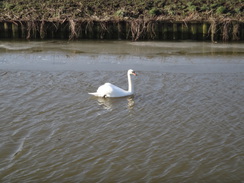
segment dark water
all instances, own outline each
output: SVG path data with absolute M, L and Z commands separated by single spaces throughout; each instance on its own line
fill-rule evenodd
M 234 182 L 238 183 L 244 181 L 244 123 L 244 79 L 243 44 L 181 43 L 143 42 L 136 43 L 126 42 L 90 42 L 0 42 L 0 182 L 139 182 Z M 86 93 L 96 91 L 97 87 L 107 81 L 127 89 L 126 69 L 131 68 L 138 72 L 138 77 L 133 78 L 136 93 L 134 97 L 129 97 L 117 99 L 101 99 L 90 96 Z

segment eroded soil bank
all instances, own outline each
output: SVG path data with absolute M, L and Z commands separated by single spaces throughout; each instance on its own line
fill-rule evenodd
M 216 1 L 212 0 L 201 1 L 199 0 L 191 1 L 179 0 L 171 1 L 165 0 L 155 1 L 149 0 L 121 1 L 99 0 L 101 1 L 71 0 L 50 0 L 45 2 L 38 0 L 34 1 L 12 0 L 4 0 L 0 2 L 1 13 L 0 11 L 0 38 L 42 38 L 89 39 L 120 39 L 143 40 L 180 40 L 193 39 L 191 40 L 232 41 L 243 40 L 244 36 L 243 19 L 243 4 L 242 0 L 232 0 L 227 2 L 220 0 Z

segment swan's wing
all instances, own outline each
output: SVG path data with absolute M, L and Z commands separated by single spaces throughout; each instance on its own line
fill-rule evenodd
M 105 92 L 103 93 L 105 97 L 119 97 L 126 96 L 128 92 L 121 88 L 117 86 L 110 83 L 105 83 L 102 88 L 102 90 Z
M 97 90 L 98 91 L 93 93 L 89 93 L 87 94 L 93 95 L 99 97 L 109 97 L 113 91 L 113 85 L 109 83 L 105 83 L 105 84 L 100 86 Z
M 89 93 L 89 94 L 99 97 L 120 97 L 128 95 L 128 91 L 126 91 L 121 88 L 114 85 L 110 83 L 105 83 L 104 85 L 100 86 L 97 90 L 97 92 L 93 93 Z
M 114 87 L 115 86 L 110 83 L 105 83 L 105 84 L 99 87 L 97 91 L 97 94 L 98 92 L 99 96 L 104 97 L 111 97 L 109 96 L 113 93 L 114 89 L 113 90 Z

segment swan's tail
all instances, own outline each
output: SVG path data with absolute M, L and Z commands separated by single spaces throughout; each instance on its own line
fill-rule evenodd
M 97 92 L 93 92 L 95 93 L 87 93 L 94 96 L 99 96 Z

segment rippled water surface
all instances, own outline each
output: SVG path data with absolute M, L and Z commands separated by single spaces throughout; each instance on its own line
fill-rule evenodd
M 97 42 L 93 41 L 73 42 L 6 42 L 0 42 L 0 182 L 120 182 L 124 183 L 133 182 L 200 182 L 238 183 L 244 181 L 244 123 L 244 49 L 243 44 L 179 43 L 155 42 Z M 96 91 L 97 87 L 107 81 L 126 89 L 127 85 L 126 70 L 131 68 L 138 72 L 138 76 L 133 78 L 136 94 L 132 97 L 112 99 L 96 98 L 86 93 Z

